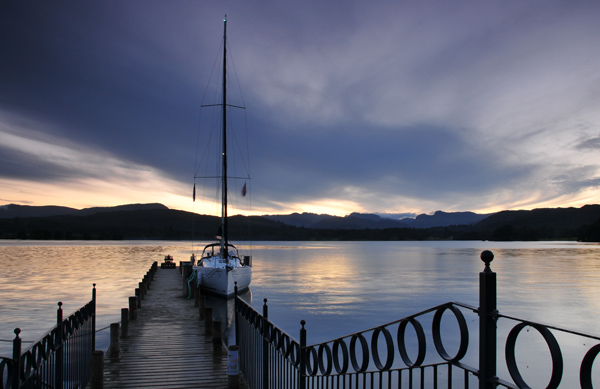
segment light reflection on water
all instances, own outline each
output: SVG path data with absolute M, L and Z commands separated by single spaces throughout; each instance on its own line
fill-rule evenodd
M 270 320 L 297 338 L 301 320 L 306 320 L 309 344 L 324 341 L 392 321 L 449 301 L 458 301 L 478 307 L 478 277 L 484 266 L 478 256 L 483 249 L 491 249 L 496 256 L 491 266 L 498 275 L 498 308 L 501 313 L 600 335 L 600 245 L 566 242 L 261 242 L 252 247 L 254 270 L 251 288 L 254 306 L 261 312 L 264 298 L 268 299 Z M 165 254 L 172 254 L 176 261 L 188 260 L 192 244 L 188 242 L 137 241 L 133 242 L 14 242 L 0 242 L 0 265 L 2 269 L 0 280 L 0 339 L 12 339 L 14 327 L 21 327 L 23 340 L 36 340 L 54 324 L 57 301 L 64 302 L 65 315 L 78 308 L 90 299 L 92 284 L 96 282 L 98 290 L 98 329 L 120 319 L 120 309 L 127 306 L 127 300 L 153 261 L 161 262 Z M 10 355 L 10 343 L 0 342 L 0 355 Z M 511 330 L 499 326 L 499 334 Z M 98 340 L 107 339 L 108 330 Z

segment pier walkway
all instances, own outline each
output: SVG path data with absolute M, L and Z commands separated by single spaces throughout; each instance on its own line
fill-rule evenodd
M 137 314 L 137 319 L 129 322 L 129 337 L 120 339 L 120 356 L 118 360 L 105 359 L 104 376 L 104 388 L 228 388 L 227 363 L 227 351 L 218 356 L 214 356 L 212 338 L 204 336 L 204 321 L 199 320 L 198 309 L 194 307 L 194 300 L 188 300 L 182 296 L 182 281 L 180 272 L 174 269 L 159 269 L 156 272 L 150 288 L 142 301 L 142 305 Z

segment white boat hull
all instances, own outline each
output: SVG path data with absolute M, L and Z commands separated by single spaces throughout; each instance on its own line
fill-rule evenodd
M 238 267 L 228 270 L 225 268 L 218 268 L 197 266 L 195 268 L 197 272 L 197 285 L 203 290 L 207 292 L 222 296 L 233 296 L 235 293 L 235 286 L 237 281 L 238 294 L 248 289 L 251 282 L 252 268 L 248 266 Z

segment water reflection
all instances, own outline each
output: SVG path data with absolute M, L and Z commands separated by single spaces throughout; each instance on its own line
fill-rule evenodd
M 600 246 L 564 242 L 266 242 L 253 247 L 253 280 L 248 298 L 257 310 L 262 311 L 263 299 L 268 298 L 269 318 L 288 333 L 297 336 L 301 320 L 307 320 L 308 343 L 325 341 L 398 319 L 449 301 L 459 301 L 478 306 L 478 274 L 484 267 L 478 256 L 483 249 L 493 249 L 496 258 L 491 266 L 498 275 L 498 308 L 501 313 L 600 335 L 600 257 Z M 153 261 L 161 261 L 165 254 L 172 254 L 177 262 L 189 258 L 191 242 L 0 242 L 0 265 L 3 270 L 0 280 L 0 339 L 12 339 L 14 327 L 21 327 L 23 339 L 33 341 L 54 325 L 56 302 L 63 301 L 66 315 L 90 300 L 92 284 L 98 283 L 98 329 L 120 319 L 120 311 Z M 232 307 L 219 300 L 209 301 L 227 328 L 231 328 Z M 576 344 L 565 348 L 564 353 L 583 354 L 590 345 Z M 524 333 L 523 345 L 538 343 L 535 336 Z M 499 338 L 506 335 L 511 327 L 499 322 Z M 10 345 L 0 341 L 0 354 L 10 354 Z M 98 336 L 99 343 L 108 338 L 108 330 Z M 468 320 L 476 329 L 476 317 Z M 532 371 L 539 369 L 529 362 Z
M 234 314 L 235 310 L 234 309 L 235 299 L 231 298 L 228 299 L 218 296 L 208 294 L 204 296 L 206 307 L 209 307 L 213 309 L 213 320 L 219 320 L 222 324 L 224 344 L 230 345 L 235 344 L 235 333 L 234 320 L 235 316 Z M 252 293 L 249 289 L 239 295 L 243 300 L 252 305 Z

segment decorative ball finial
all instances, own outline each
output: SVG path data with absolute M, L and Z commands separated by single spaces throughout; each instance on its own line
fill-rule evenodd
M 490 269 L 490 264 L 493 260 L 494 259 L 494 255 L 492 251 L 488 250 L 486 250 L 482 252 L 480 256 L 481 260 L 485 263 L 485 269 Z M 492 270 L 487 270 L 490 271 Z
M 62 308 L 63 303 L 59 301 L 58 304 L 59 308 Z
M 14 331 L 15 335 L 18 337 L 21 332 L 21 329 L 19 328 L 15 328 Z
M 300 325 L 301 323 L 301 325 L 303 329 L 306 323 L 306 321 L 305 320 L 301 320 Z
M 268 300 L 266 299 L 268 298 L 264 298 L 263 302 L 264 300 L 264 304 L 266 304 Z

